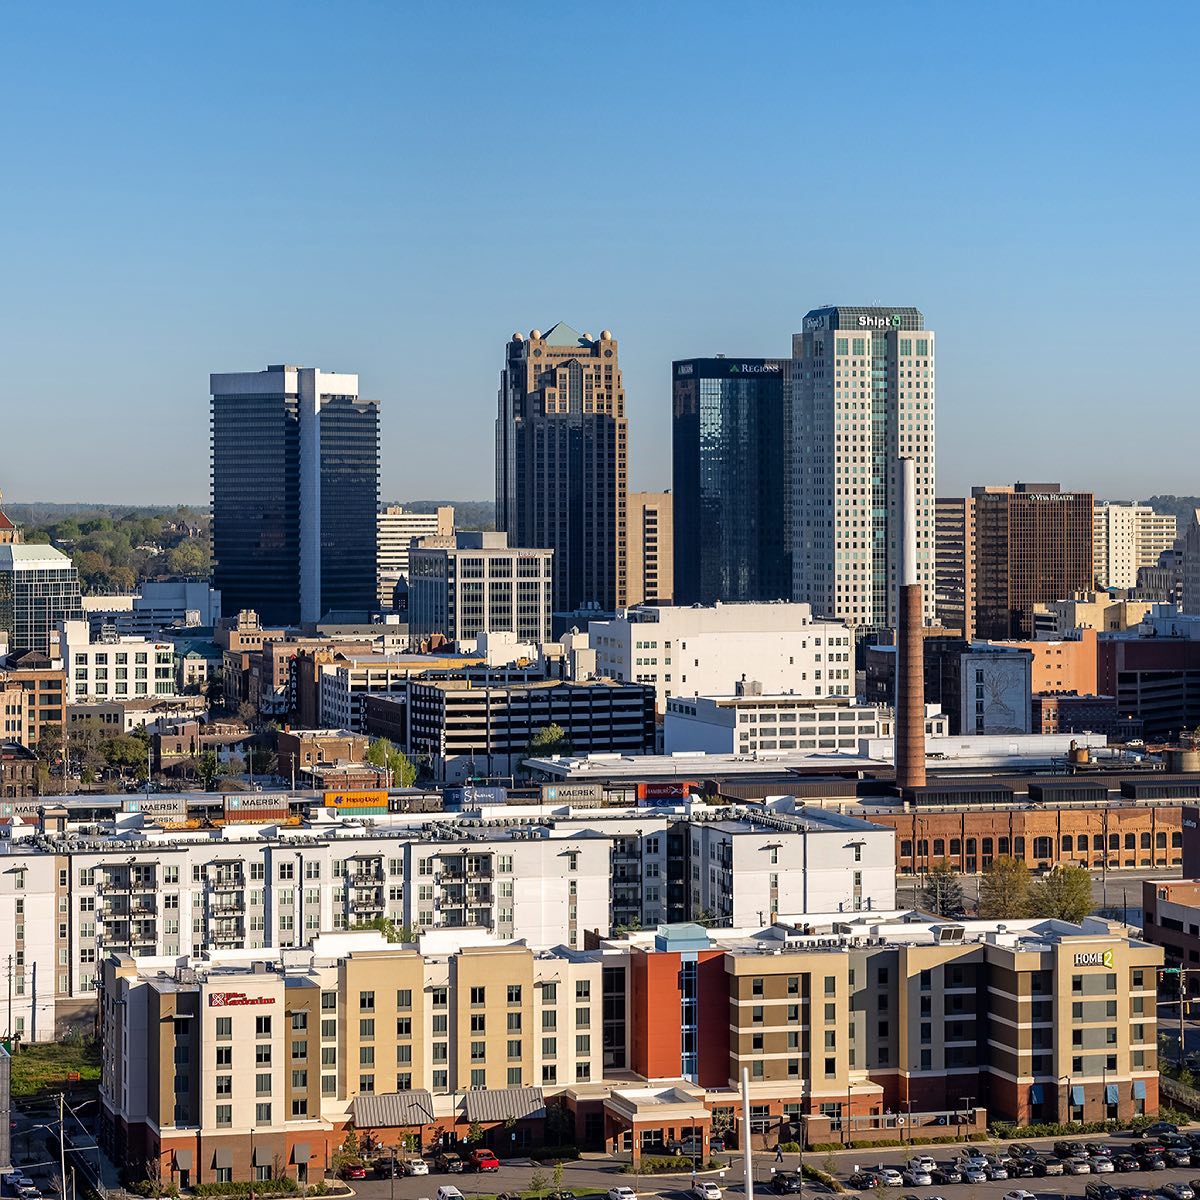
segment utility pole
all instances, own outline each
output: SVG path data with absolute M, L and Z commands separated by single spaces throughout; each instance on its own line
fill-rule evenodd
M 64 1109 L 65 1101 L 64 1094 L 60 1092 L 59 1099 L 59 1131 L 60 1153 L 60 1195 L 63 1200 L 67 1200 L 67 1181 L 65 1163 L 65 1132 Z
M 749 1090 L 749 1066 L 743 1066 L 741 1082 L 743 1129 L 742 1133 L 744 1173 L 744 1188 L 746 1200 L 753 1200 L 754 1193 L 753 1164 L 751 1145 L 750 1109 Z
M 13 955 L 9 953 L 8 960 L 8 1006 L 6 1035 L 10 1040 L 10 1053 L 12 1048 L 13 1022 L 12 1012 L 13 994 Z

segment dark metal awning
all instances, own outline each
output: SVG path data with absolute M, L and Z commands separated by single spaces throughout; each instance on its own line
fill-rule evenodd
M 191 1148 L 185 1149 L 181 1148 L 174 1151 L 174 1158 L 176 1169 L 181 1170 L 192 1170 L 194 1163 L 194 1152 Z
M 432 1123 L 436 1120 L 433 1109 L 432 1094 L 426 1089 L 417 1089 L 401 1092 L 366 1094 L 357 1095 L 352 1101 L 351 1109 L 355 1126 L 359 1129 L 370 1128 L 397 1128 L 418 1126 Z
M 498 1122 L 545 1117 L 545 1107 L 543 1089 L 535 1087 L 525 1088 L 469 1090 L 464 1097 L 465 1117 L 470 1122 Z
M 214 1168 L 219 1169 L 233 1168 L 233 1153 L 231 1147 L 221 1147 L 214 1150 L 213 1163 Z
M 307 1164 L 311 1158 L 311 1152 L 309 1143 L 297 1143 L 293 1146 L 292 1157 L 294 1164 Z
M 254 1147 L 253 1165 L 258 1166 L 272 1166 L 274 1158 L 274 1153 L 270 1146 L 258 1145 Z

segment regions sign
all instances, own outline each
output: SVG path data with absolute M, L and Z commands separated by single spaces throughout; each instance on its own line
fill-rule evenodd
M 209 1007 L 233 1007 L 271 1005 L 275 1004 L 275 998 L 270 996 L 250 996 L 241 992 L 211 992 L 209 996 Z
M 356 791 L 338 790 L 340 791 L 325 791 L 324 796 L 324 806 L 328 808 L 363 811 L 368 810 L 386 812 L 388 807 L 388 794 L 386 790 Z
M 602 804 L 604 797 L 604 785 L 597 783 L 559 783 L 555 784 L 544 784 L 541 788 L 541 802 L 548 804 L 558 804 L 579 807 L 594 807 Z

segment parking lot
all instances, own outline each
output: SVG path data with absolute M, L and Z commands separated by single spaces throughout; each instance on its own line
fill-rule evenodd
M 1192 1135 L 1196 1145 L 1195 1165 L 1164 1166 L 1160 1169 L 1115 1170 L 1075 1175 L 997 1178 L 976 1182 L 891 1183 L 881 1188 L 852 1187 L 851 1177 L 878 1166 L 902 1167 L 914 1155 L 927 1155 L 943 1167 L 969 1151 L 1005 1157 L 1012 1143 L 932 1146 L 807 1153 L 804 1164 L 831 1172 L 849 1192 L 882 1200 L 901 1200 L 909 1196 L 923 1200 L 1003 1200 L 1009 1193 L 1022 1192 L 1041 1199 L 1077 1196 L 1081 1200 L 1188 1200 L 1185 1194 L 1171 1196 L 1162 1189 L 1200 1179 L 1200 1131 Z M 439 1185 L 454 1184 L 467 1196 L 529 1191 L 536 1172 L 544 1176 L 547 1189 L 555 1188 L 552 1169 L 513 1159 L 494 1172 L 447 1175 L 435 1172 L 423 1177 L 354 1181 L 354 1191 L 370 1200 L 432 1200 Z M 690 1200 L 690 1177 L 687 1173 L 671 1176 L 634 1176 L 623 1172 L 624 1163 L 594 1157 L 564 1164 L 560 1187 L 580 1193 L 622 1186 L 635 1187 L 638 1196 L 661 1196 L 676 1200 Z M 1129 1133 L 1061 1139 L 1035 1139 L 1027 1143 L 1040 1157 L 1056 1161 L 1055 1140 L 1071 1143 L 1071 1148 L 1092 1144 L 1114 1160 L 1133 1151 L 1142 1140 Z M 771 1154 L 754 1154 L 755 1192 L 763 1196 L 777 1195 L 775 1176 L 794 1173 L 800 1162 L 795 1154 L 785 1155 L 782 1164 Z M 732 1197 L 744 1195 L 742 1159 L 735 1153 L 717 1156 L 725 1165 L 723 1172 L 704 1172 L 699 1178 L 714 1182 Z M 802 1194 L 809 1195 L 826 1190 L 806 1179 Z M 1097 1193 L 1096 1187 L 1115 1189 Z

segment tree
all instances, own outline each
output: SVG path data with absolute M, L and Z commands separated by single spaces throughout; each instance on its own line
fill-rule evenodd
M 481 1124 L 477 1121 L 472 1121 L 469 1125 L 466 1140 L 468 1144 L 477 1145 L 483 1141 L 483 1130 Z
M 1032 883 L 1029 890 L 1029 910 L 1031 915 L 1041 918 L 1053 918 L 1078 924 L 1093 911 L 1092 882 L 1089 872 L 1084 867 L 1059 865 L 1051 869 L 1043 878 Z
M 411 787 L 417 776 L 417 769 L 408 756 L 398 749 L 386 738 L 378 738 L 371 742 L 365 760 L 372 765 L 388 771 L 390 776 L 390 787 Z
M 925 884 L 921 893 L 921 906 L 932 914 L 945 917 L 961 915 L 964 909 L 963 890 L 959 877 L 952 867 L 948 859 L 942 858 L 933 864 L 927 875 Z
M 549 1181 L 547 1174 L 544 1170 L 535 1170 L 530 1177 L 530 1190 L 540 1197 L 547 1189 Z
M 979 899 L 979 916 L 986 919 L 1023 918 L 1028 913 L 1030 878 L 1028 868 L 1023 861 L 1007 856 L 1001 856 L 994 859 L 984 875 L 980 884 Z
M 366 930 L 373 929 L 382 932 L 389 943 L 410 943 L 416 941 L 418 936 L 417 931 L 412 927 L 404 925 L 398 925 L 391 917 L 381 916 L 355 923 L 351 928 L 355 930 Z
M 536 731 L 531 738 L 527 752 L 529 757 L 540 757 L 558 754 L 569 755 L 572 751 L 571 743 L 564 729 L 558 723 L 552 723 Z
M 206 790 L 210 789 L 217 775 L 219 767 L 217 756 L 213 750 L 206 750 L 195 758 L 196 770 L 202 781 Z

